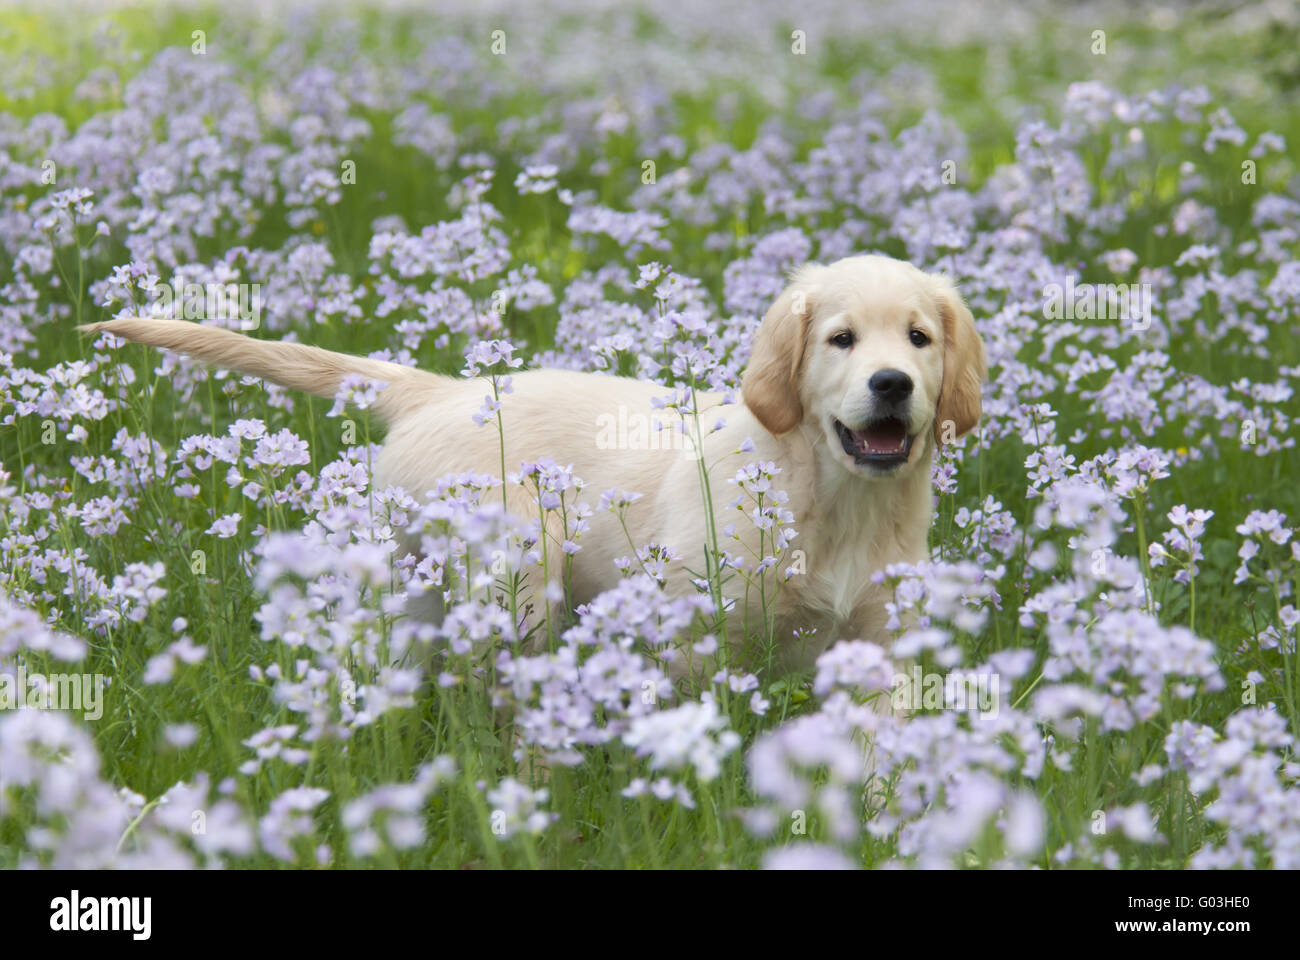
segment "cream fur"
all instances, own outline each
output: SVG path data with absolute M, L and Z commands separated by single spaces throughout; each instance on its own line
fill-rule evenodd
M 717 408 L 718 396 L 701 397 L 702 426 L 724 417 L 726 427 L 707 436 L 704 449 L 719 527 L 732 523 L 753 550 L 758 537 L 747 518 L 727 509 L 739 490 L 725 481 L 752 460 L 774 461 L 782 469 L 777 486 L 788 491 L 806 571 L 784 583 L 774 602 L 781 666 L 805 666 L 837 638 L 864 638 L 886 643 L 884 591 L 870 582 L 871 574 L 890 563 L 924 559 L 931 513 L 930 462 L 945 419 L 952 419 L 949 436 L 961 435 L 977 421 L 984 356 L 969 313 L 950 284 L 888 257 L 861 257 L 800 270 L 764 320 L 744 382 L 744 402 Z M 316 395 L 332 397 L 345 374 L 356 373 L 391 384 L 371 410 L 390 426 L 376 469 L 377 485 L 398 484 L 419 497 L 442 475 L 470 470 L 496 475 L 501 471 L 497 431 L 472 423 L 486 393 L 483 381 L 455 379 L 294 343 L 264 341 L 183 321 L 120 319 L 82 327 L 177 351 Z M 691 570 L 703 570 L 704 516 L 696 461 L 673 449 L 600 449 L 598 417 L 641 416 L 670 423 L 673 415 L 653 410 L 651 400 L 668 392 L 660 385 L 594 374 L 538 369 L 513 376 L 514 392 L 502 397 L 507 471 L 545 456 L 574 469 L 593 505 L 602 490 L 616 488 L 645 494 L 627 513 L 635 546 L 651 542 L 672 546 Z M 870 413 L 873 401 L 866 381 L 883 368 L 904 371 L 915 383 L 907 429 L 917 435 L 908 462 L 888 474 L 857 466 L 841 447 L 831 424 L 835 417 L 847 424 Z M 633 550 L 612 514 L 597 511 L 573 563 L 572 600 L 582 603 L 618 582 L 614 559 Z M 747 607 L 736 577 L 730 589 L 729 633 L 743 636 L 743 622 L 761 623 L 755 602 Z M 518 487 L 508 490 L 511 511 L 530 518 L 537 508 Z M 842 329 L 857 337 L 852 350 L 839 349 L 827 341 Z M 817 628 L 814 640 L 798 649 L 791 637 L 796 628 Z M 671 590 L 691 591 L 686 572 L 677 569 L 669 579 Z M 932 337 L 930 346 L 918 348 L 907 340 L 913 327 Z M 755 451 L 735 453 L 745 439 L 753 440 Z

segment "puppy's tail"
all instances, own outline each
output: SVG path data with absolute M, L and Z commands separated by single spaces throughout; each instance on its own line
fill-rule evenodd
M 392 422 L 452 381 L 448 378 L 389 362 L 359 357 L 292 342 L 258 340 L 228 330 L 186 321 L 138 318 L 123 318 L 79 326 L 80 331 L 106 332 L 131 341 L 180 352 L 217 366 L 230 369 L 322 397 L 333 398 L 346 375 L 355 374 L 388 384 L 369 408 L 384 422 Z

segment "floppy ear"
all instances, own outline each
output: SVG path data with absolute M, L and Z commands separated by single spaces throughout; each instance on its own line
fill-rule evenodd
M 764 427 L 775 436 L 795 428 L 802 420 L 803 411 L 799 393 L 799 379 L 812 312 L 812 279 L 822 268 L 814 263 L 797 270 L 786 288 L 768 311 L 755 336 L 750 359 L 742 381 L 742 394 L 745 404 Z
M 932 278 L 936 284 L 934 294 L 944 329 L 944 373 L 935 417 L 935 439 L 937 444 L 951 441 L 973 429 L 978 423 L 981 413 L 981 386 L 986 373 L 985 353 L 972 316 L 955 287 L 944 278 Z

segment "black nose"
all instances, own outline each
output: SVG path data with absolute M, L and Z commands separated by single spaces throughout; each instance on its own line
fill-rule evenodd
M 913 384 L 911 378 L 901 371 L 886 369 L 877 372 L 870 377 L 868 384 L 871 391 L 887 402 L 899 402 L 909 397 L 913 389 Z

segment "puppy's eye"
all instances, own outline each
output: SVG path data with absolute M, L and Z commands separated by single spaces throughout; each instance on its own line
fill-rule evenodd
M 835 346 L 846 349 L 851 347 L 854 342 L 854 335 L 849 331 L 843 331 L 833 336 L 829 342 Z
M 924 347 L 931 342 L 929 337 L 924 333 L 918 330 L 912 329 L 909 334 L 909 340 L 915 347 L 920 348 Z

